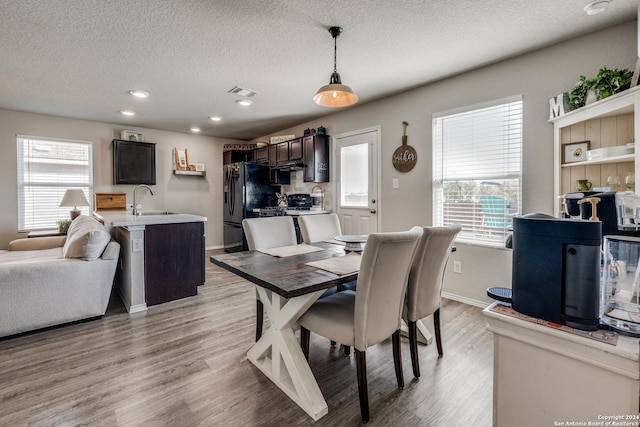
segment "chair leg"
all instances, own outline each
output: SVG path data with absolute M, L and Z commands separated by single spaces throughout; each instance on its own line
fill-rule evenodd
M 368 422 L 370 418 L 369 412 L 368 395 L 366 372 L 366 351 L 360 351 L 355 348 L 357 376 L 359 395 L 361 414 L 362 419 L 364 422 Z
M 433 314 L 434 323 L 434 327 L 436 342 L 439 356 L 443 355 L 442 341 L 441 337 L 440 320 L 440 309 L 438 308 Z
M 307 361 L 308 361 L 309 357 L 309 349 L 310 335 L 310 331 L 304 327 L 300 327 L 300 342 L 302 351 Z
M 413 372 L 415 379 L 420 377 L 419 361 L 418 354 L 417 331 L 417 321 L 407 321 L 408 329 L 408 336 L 410 348 L 410 352 Z
M 258 299 L 256 299 L 256 341 L 257 341 L 261 338 L 263 330 L 264 307 L 262 302 Z
M 396 330 L 392 336 L 393 354 L 396 376 L 398 384 L 398 387 L 402 389 L 404 386 L 404 382 L 402 364 L 401 350 L 400 343 L 400 330 Z
M 345 357 L 349 357 L 351 353 L 351 347 L 346 345 L 343 345 L 343 353 Z

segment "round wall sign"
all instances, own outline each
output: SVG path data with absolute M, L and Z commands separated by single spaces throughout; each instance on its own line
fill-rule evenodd
M 393 154 L 392 161 L 395 169 L 401 172 L 407 172 L 413 169 L 417 161 L 417 154 L 414 148 L 407 144 L 406 128 L 409 122 L 403 121 L 403 128 L 402 145 L 395 150 Z

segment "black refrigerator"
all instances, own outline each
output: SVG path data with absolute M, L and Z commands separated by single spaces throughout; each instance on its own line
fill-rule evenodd
M 230 164 L 224 165 L 224 211 L 223 216 L 224 246 L 225 252 L 236 252 L 248 249 L 242 228 L 242 219 L 260 216 L 252 210 L 275 205 L 277 200 L 275 194 L 282 188 L 269 183 L 269 167 L 252 163 L 239 162 Z

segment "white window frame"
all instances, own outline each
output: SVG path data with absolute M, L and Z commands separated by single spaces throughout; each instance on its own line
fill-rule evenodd
M 69 219 L 71 207 L 60 207 L 59 204 L 66 190 L 71 188 L 82 189 L 91 205 L 93 186 L 93 145 L 91 141 L 64 139 L 16 134 L 17 155 L 18 231 L 23 232 L 38 230 L 56 229 L 58 220 Z M 40 155 L 36 154 L 36 146 L 39 143 L 62 148 L 71 144 L 82 144 L 83 158 L 65 158 L 64 154 Z M 91 206 L 78 206 L 82 214 L 90 214 L 93 210 Z M 51 165 L 46 173 L 41 173 L 42 166 L 47 164 Z
M 493 247 L 504 247 L 504 242 L 511 230 L 513 216 L 520 214 L 522 209 L 522 156 L 523 134 L 523 107 L 522 94 L 432 114 L 433 150 L 433 221 L 435 226 L 444 226 L 459 223 L 463 228 L 456 238 L 457 242 Z M 497 209 L 499 213 L 492 213 Z

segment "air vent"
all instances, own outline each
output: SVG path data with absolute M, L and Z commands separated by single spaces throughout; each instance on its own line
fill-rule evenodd
M 254 97 L 257 93 L 257 92 L 250 89 L 240 88 L 242 87 L 235 86 L 235 87 L 229 90 L 228 93 L 236 94 L 240 96 L 249 98 Z

